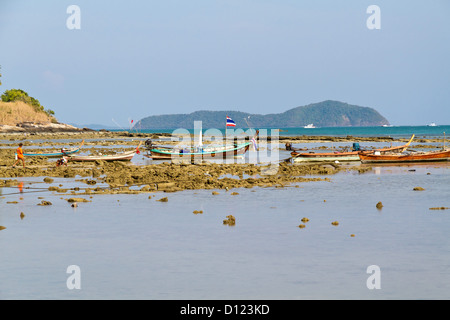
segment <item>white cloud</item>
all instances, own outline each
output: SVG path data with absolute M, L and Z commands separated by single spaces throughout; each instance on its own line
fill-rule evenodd
M 62 75 L 48 70 L 43 72 L 42 76 L 45 84 L 50 87 L 56 89 L 62 88 L 65 80 L 63 75 Z

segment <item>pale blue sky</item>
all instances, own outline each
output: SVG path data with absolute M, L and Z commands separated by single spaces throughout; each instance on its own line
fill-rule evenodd
M 265 114 L 282 112 L 295 107 L 325 100 L 335 100 L 375 108 L 394 125 L 450 124 L 450 0 L 421 1 L 279 0 L 249 0 L 69 1 L 0 0 L 0 64 L 3 70 L 1 92 L 13 88 L 21 88 L 39 100 L 47 108 L 53 109 L 61 122 L 84 124 L 100 123 L 107 125 L 128 127 L 129 119 L 137 120 L 150 115 L 192 112 L 198 110 L 237 110 L 245 112 Z M 73 3 L 81 8 L 81 30 L 70 30 L 66 27 L 67 7 Z M 381 30 L 369 30 L 366 25 L 368 5 L 377 4 L 381 10 Z

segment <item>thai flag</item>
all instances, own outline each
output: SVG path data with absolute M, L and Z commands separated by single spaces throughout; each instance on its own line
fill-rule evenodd
M 253 145 L 254 151 L 257 151 L 258 150 L 256 140 L 254 136 L 251 140 Z
M 235 122 L 229 117 L 227 115 L 226 120 L 226 126 L 229 127 L 229 126 L 234 127 L 236 126 Z

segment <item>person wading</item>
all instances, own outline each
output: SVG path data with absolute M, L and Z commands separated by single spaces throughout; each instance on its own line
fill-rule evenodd
M 23 166 L 25 169 L 25 161 L 23 153 L 23 149 L 22 148 L 23 144 L 21 143 L 20 142 L 19 146 L 16 151 L 17 157 L 16 161 L 13 166 L 13 169 L 16 166 L 19 161 L 22 161 Z

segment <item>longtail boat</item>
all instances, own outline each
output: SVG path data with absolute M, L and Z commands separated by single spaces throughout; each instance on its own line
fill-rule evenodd
M 177 158 L 194 160 L 195 159 L 224 159 L 230 157 L 230 158 L 239 155 L 245 154 L 248 150 L 250 148 L 251 142 L 246 142 L 241 144 L 226 145 L 222 146 L 196 147 L 188 147 L 190 148 L 182 147 L 177 148 L 165 147 L 160 147 L 150 148 L 147 157 L 151 158 L 154 160 L 166 160 L 177 159 Z
M 64 158 L 69 161 L 81 161 L 85 162 L 100 161 L 129 161 L 133 158 L 136 153 L 140 153 L 139 148 L 142 142 L 133 150 L 113 155 L 87 155 L 85 156 L 81 155 L 65 156 Z
M 51 158 L 57 158 L 65 156 L 69 156 L 78 152 L 79 152 L 84 143 L 83 139 L 81 143 L 78 147 L 66 149 L 64 148 L 57 152 L 45 153 L 24 153 L 25 158 L 26 157 L 30 157 L 39 156 Z
M 399 163 L 422 162 L 429 162 L 446 161 L 450 161 L 450 149 L 445 150 L 426 152 L 416 152 L 404 154 L 378 154 L 377 152 L 370 154 L 359 153 L 359 156 L 362 163 Z
M 148 150 L 148 154 L 146 156 L 155 160 L 183 160 L 193 161 L 203 159 L 229 159 L 235 156 L 245 154 L 249 149 L 252 143 L 256 144 L 256 138 L 260 132 L 257 131 L 251 142 L 236 143 L 232 143 L 220 145 L 213 145 L 203 146 L 201 142 L 201 131 L 199 139 L 200 144 L 196 146 L 156 146 L 152 145 L 151 141 L 147 140 L 145 144 Z
M 375 152 L 383 153 L 392 152 L 402 152 L 406 150 L 411 143 L 414 138 L 414 133 L 409 141 L 404 145 L 378 149 L 374 150 L 357 150 L 345 152 L 315 152 L 305 153 L 291 152 L 292 159 L 294 163 L 309 162 L 337 161 L 343 162 L 356 161 L 360 161 L 360 154 L 372 154 Z

